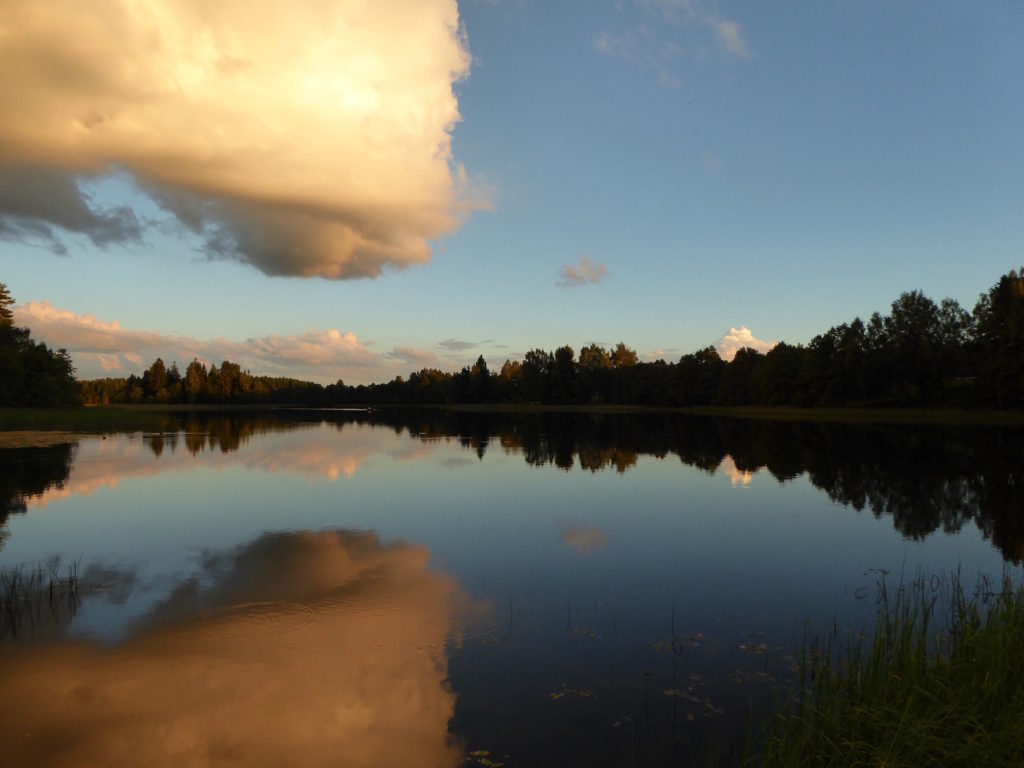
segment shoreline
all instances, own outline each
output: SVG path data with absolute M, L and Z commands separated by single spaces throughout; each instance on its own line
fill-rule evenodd
M 51 432 L 98 433 L 116 431 L 167 431 L 175 415 L 192 413 L 215 414 L 233 414 L 301 411 L 413 410 L 420 409 L 460 413 L 529 414 L 552 413 L 606 415 L 631 414 L 658 414 L 792 422 L 956 426 L 1024 426 L 1024 411 L 1004 411 L 933 408 L 841 408 L 745 406 L 656 407 L 633 405 L 549 404 L 532 403 L 446 404 L 395 403 L 391 404 L 345 404 L 330 406 L 312 406 L 300 404 L 124 404 L 70 408 L 0 408 L 0 432 Z

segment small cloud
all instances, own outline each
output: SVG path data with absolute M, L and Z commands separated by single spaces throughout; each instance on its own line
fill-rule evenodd
M 609 56 L 622 58 L 627 60 L 632 58 L 635 47 L 634 43 L 629 37 L 612 35 L 603 31 L 594 41 L 594 48 L 601 53 Z
M 659 360 L 665 360 L 667 356 L 670 357 L 675 358 L 679 357 L 679 350 L 675 348 L 668 348 L 662 349 L 661 348 L 647 352 L 643 356 L 644 360 L 648 362 L 653 362 Z
M 587 556 L 601 551 L 607 546 L 608 537 L 602 530 L 596 527 L 579 525 L 562 525 L 561 541 L 564 545 L 573 549 L 581 556 Z
M 762 353 L 766 353 L 774 347 L 778 342 L 760 340 L 753 335 L 750 329 L 745 326 L 731 328 L 727 334 L 717 341 L 715 345 L 721 358 L 727 361 L 731 361 L 739 350 L 745 348 L 751 348 Z
M 408 347 L 396 347 L 384 355 L 390 359 L 422 367 L 426 367 L 437 363 L 437 357 L 431 352 Z
M 704 19 L 705 23 L 713 30 L 720 45 L 729 52 L 738 57 L 746 59 L 751 58 L 751 53 L 743 39 L 738 25 L 733 22 L 709 16 Z
M 737 22 L 721 17 L 714 11 L 703 6 L 710 4 L 699 0 L 633 0 L 645 18 L 623 29 L 602 32 L 594 39 L 593 48 L 600 53 L 615 58 L 644 65 L 656 71 L 660 84 L 677 88 L 682 82 L 681 72 L 677 71 L 680 64 L 700 62 L 705 59 L 710 46 L 714 45 L 728 54 L 745 60 L 754 57 Z
M 477 342 L 454 339 L 451 338 L 437 343 L 438 346 L 446 350 L 455 352 L 462 351 L 476 347 L 483 342 Z
M 561 267 L 559 280 L 556 285 L 562 288 L 570 288 L 584 286 L 588 284 L 596 284 L 605 278 L 608 273 L 605 265 L 594 261 L 586 256 L 581 256 L 577 265 L 566 264 Z
M 707 149 L 703 149 L 700 156 L 702 164 L 709 170 L 718 170 L 722 168 L 722 161 L 713 153 Z

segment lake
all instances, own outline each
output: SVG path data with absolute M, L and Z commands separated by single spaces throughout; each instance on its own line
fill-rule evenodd
M 1019 581 L 1024 553 L 1024 430 L 1009 427 L 841 425 L 650 414 L 528 414 L 296 410 L 255 415 L 183 416 L 177 433 L 86 436 L 55 445 L 0 450 L 0 564 L 8 590 L 14 573 L 22 578 L 22 601 L 3 613 L 0 670 L 0 742 L 11 765 L 102 765 L 611 766 L 704 764 L 708 749 L 737 750 L 795 687 L 795 661 L 815 638 L 831 634 L 846 643 L 872 628 L 879 582 L 894 588 L 920 578 L 939 595 L 956 569 L 973 589 L 1007 573 Z M 24 587 L 36 572 L 64 574 L 75 572 L 77 590 Z

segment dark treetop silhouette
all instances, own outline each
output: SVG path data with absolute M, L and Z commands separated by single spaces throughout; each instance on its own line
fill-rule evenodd
M 208 367 L 194 359 L 183 374 L 159 358 L 142 376 L 82 382 L 82 395 L 87 403 L 167 402 L 172 403 L 419 404 L 498 403 L 621 404 L 668 407 L 716 405 L 819 406 L 938 406 L 1016 408 L 1024 407 L 1024 268 L 1002 276 L 969 313 L 949 298 L 938 304 L 916 291 L 902 294 L 891 306 L 889 315 L 872 314 L 867 323 L 857 318 L 814 337 L 807 345 L 779 344 L 766 354 L 748 348 L 740 350 L 731 361 L 723 360 L 712 346 L 684 356 L 676 363 L 639 363 L 635 352 L 622 343 L 609 351 L 593 344 L 581 348 L 578 358 L 568 344 L 550 352 L 538 348 L 528 351 L 521 362 L 508 360 L 494 373 L 483 358 L 455 373 L 426 368 L 383 384 L 348 386 L 341 381 L 327 386 L 293 379 L 252 375 L 229 361 Z

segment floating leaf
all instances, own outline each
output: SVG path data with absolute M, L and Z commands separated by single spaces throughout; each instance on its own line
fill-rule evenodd
M 704 698 L 703 704 L 709 713 L 720 715 L 724 714 L 724 710 L 720 708 L 714 706 L 710 699 Z

